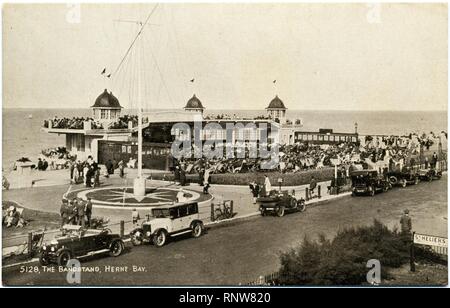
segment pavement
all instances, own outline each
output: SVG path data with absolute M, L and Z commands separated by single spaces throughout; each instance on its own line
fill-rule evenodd
M 81 276 L 81 285 L 235 285 L 253 281 L 261 275 L 266 275 L 278 271 L 280 253 L 297 246 L 306 236 L 315 240 L 320 233 L 331 239 L 340 229 L 371 224 L 375 218 L 391 228 L 396 227 L 404 209 L 409 208 L 414 232 L 447 237 L 447 173 L 441 180 L 395 189 L 370 197 L 356 197 L 344 196 L 330 202 L 324 202 L 319 206 L 309 206 L 305 212 L 288 214 L 283 217 L 269 216 L 254 216 L 238 220 L 210 226 L 205 235 L 197 239 L 187 237 L 173 240 L 161 249 L 148 245 L 133 247 L 127 243 L 127 251 L 120 257 L 97 256 L 81 260 L 83 268 L 87 270 L 99 269 L 101 274 L 84 272 Z M 20 266 L 3 268 L 3 281 L 5 285 L 68 285 L 65 272 L 45 272 L 41 266 L 35 271 L 20 273 Z M 239 199 L 239 195 L 250 194 L 239 187 L 230 191 L 234 197 Z M 221 188 L 217 187 L 216 193 L 220 193 Z

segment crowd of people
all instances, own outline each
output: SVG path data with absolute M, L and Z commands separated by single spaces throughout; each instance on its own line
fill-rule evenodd
M 24 227 L 27 223 L 22 214 L 23 210 L 22 208 L 18 208 L 14 206 L 10 206 L 8 207 L 4 207 L 2 211 L 2 224 L 8 228 L 12 227 L 16 227 L 19 228 Z
M 88 156 L 87 160 L 83 162 L 81 160 L 69 161 L 69 167 L 71 183 L 79 184 L 83 182 L 86 187 L 100 187 L 100 177 L 101 169 L 97 162 L 94 161 L 92 156 Z
M 91 224 L 92 210 L 92 203 L 90 198 L 88 197 L 86 202 L 80 198 L 74 198 L 69 201 L 65 196 L 62 200 L 60 209 L 61 221 L 61 226 L 68 224 L 79 225 L 83 227 L 87 226 L 88 228 Z
M 99 122 L 93 120 L 95 119 L 88 117 L 74 117 L 70 118 L 62 117 L 64 118 L 59 118 L 55 116 L 52 120 L 44 120 L 43 127 L 48 128 L 49 128 L 51 123 L 51 128 L 66 129 L 83 129 L 84 127 L 84 122 L 91 122 L 91 128 L 94 129 L 103 129 L 103 125 Z
M 286 173 L 328 167 L 357 164 L 361 165 L 365 168 L 369 165 L 385 164 L 391 168 L 398 166 L 403 166 L 409 164 L 414 164 L 415 160 L 420 153 L 421 149 L 429 149 L 434 144 L 437 137 L 432 132 L 428 134 L 411 134 L 403 136 L 367 136 L 363 139 L 356 142 L 333 144 L 315 144 L 298 142 L 291 145 L 281 145 L 278 152 L 279 164 L 274 170 Z M 229 158 L 223 157 L 210 159 L 202 158 L 198 159 L 192 158 L 184 158 L 179 162 L 175 162 L 173 170 L 176 171 L 177 164 L 180 173 L 197 173 L 207 169 L 212 174 L 250 172 L 261 170 L 261 164 L 269 159 L 255 158 Z M 248 149 L 242 150 L 248 152 Z

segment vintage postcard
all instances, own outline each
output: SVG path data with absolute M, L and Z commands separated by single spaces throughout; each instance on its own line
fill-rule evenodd
M 448 95 L 448 8 L 446 3 L 326 3 L 115 3 L 64 4 L 2 3 L 2 283 L 4 287 L 25 286 L 229 286 L 233 287 L 382 286 L 446 286 L 448 282 L 447 121 Z M 179 302 L 269 302 L 276 287 L 260 292 L 198 297 L 188 293 L 179 296 Z

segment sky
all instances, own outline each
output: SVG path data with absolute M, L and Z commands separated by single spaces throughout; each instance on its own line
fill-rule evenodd
M 162 4 L 156 7 L 142 33 L 121 65 L 121 61 L 139 29 L 139 24 L 131 21 L 144 21 L 156 5 L 150 3 L 137 5 L 107 4 L 82 4 L 78 6 L 62 4 L 23 4 L 3 5 L 3 108 L 88 108 L 105 88 L 116 96 L 124 108 L 135 108 L 140 97 L 145 108 L 182 108 L 195 92 L 207 109 L 264 109 L 274 96 L 278 95 L 289 109 L 308 110 L 447 110 L 448 60 L 447 43 L 447 4 L 383 4 L 379 6 L 362 4 Z

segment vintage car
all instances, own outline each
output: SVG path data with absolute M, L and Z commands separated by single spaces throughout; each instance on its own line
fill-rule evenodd
M 387 177 L 389 181 L 389 183 L 393 186 L 397 186 L 406 187 L 408 183 L 409 184 L 413 184 L 416 185 L 420 182 L 419 176 L 417 173 L 412 170 L 406 170 L 406 169 L 402 171 L 392 171 L 387 173 Z
M 385 176 L 380 176 L 376 170 L 357 170 L 359 171 L 354 171 L 350 173 L 351 181 L 352 179 L 352 196 L 363 194 L 367 194 L 371 196 L 374 196 L 376 192 L 384 192 L 390 189 L 392 186 L 389 182 Z
M 61 266 L 65 266 L 70 259 L 91 255 L 98 253 L 108 252 L 110 256 L 116 257 L 122 254 L 124 250 L 124 243 L 118 234 L 113 234 L 108 228 L 100 229 L 85 229 L 80 226 L 70 225 L 66 225 L 62 227 L 63 233 L 62 235 L 56 237 L 48 243 L 44 243 L 40 249 L 39 260 L 41 265 L 47 265 L 51 263 L 55 263 Z
M 442 176 L 442 172 L 437 170 L 433 168 L 429 168 L 425 169 L 420 169 L 418 173 L 419 178 L 422 180 L 426 181 L 430 181 L 430 182 L 435 179 L 440 179 Z
M 262 216 L 265 216 L 269 213 L 273 213 L 280 217 L 284 216 L 285 212 L 294 212 L 298 211 L 302 212 L 306 210 L 305 200 L 302 198 L 297 199 L 292 192 L 285 191 L 279 192 L 274 190 L 268 195 L 270 196 L 261 197 L 256 200 L 259 206 L 259 209 Z
M 175 204 L 151 209 L 151 215 L 148 215 L 147 220 L 143 222 L 141 227 L 134 229 L 130 234 L 132 244 L 136 246 L 146 242 L 153 244 L 157 247 L 161 247 L 165 245 L 170 237 L 173 237 L 190 233 L 195 239 L 203 235 L 204 227 L 203 223 L 199 217 L 198 202 L 188 202 L 186 203 L 177 203 Z

